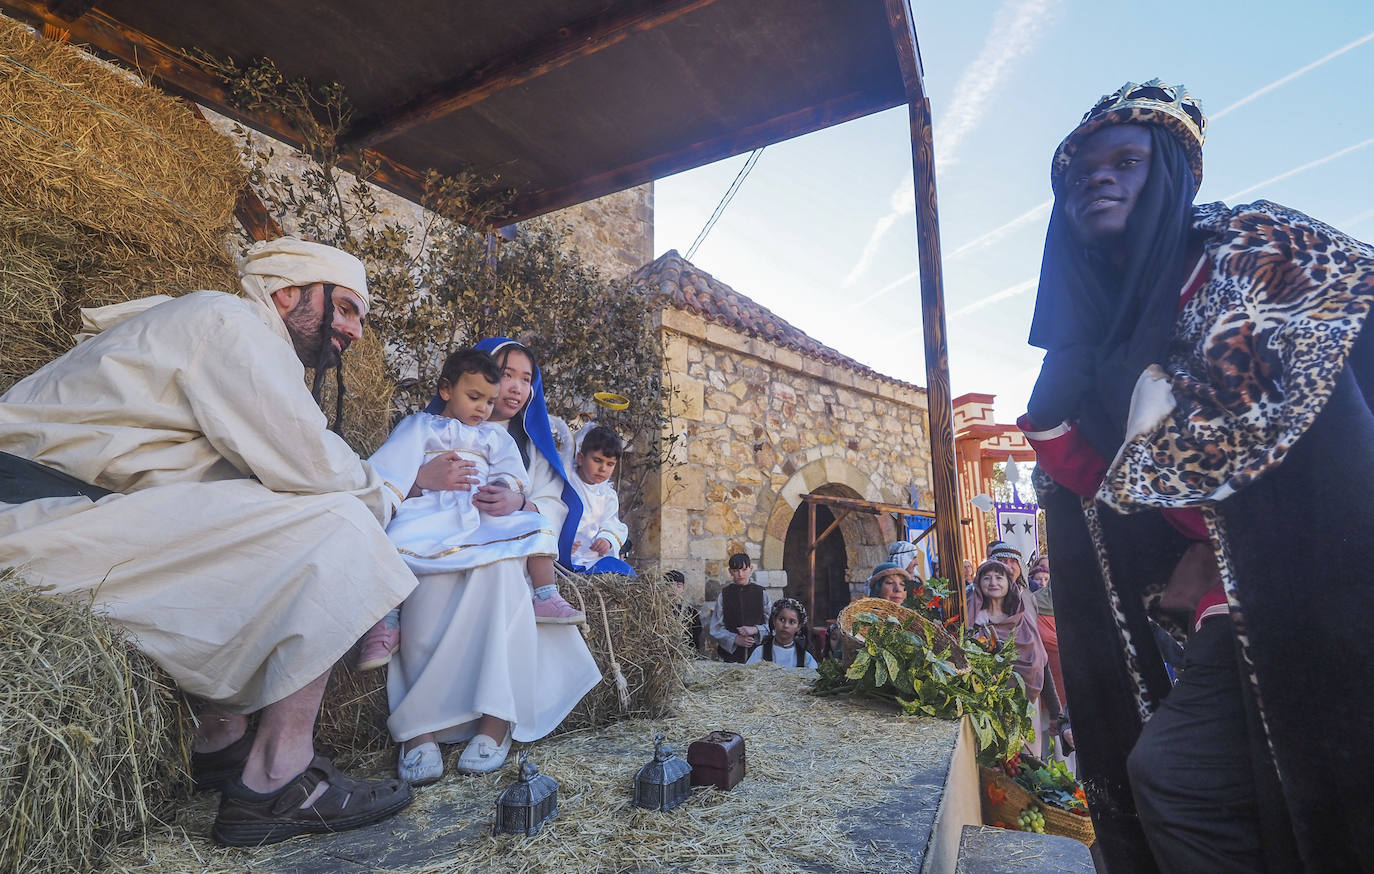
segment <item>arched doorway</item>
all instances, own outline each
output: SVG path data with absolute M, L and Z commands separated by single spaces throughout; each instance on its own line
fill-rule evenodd
M 817 545 L 815 567 L 816 580 L 815 601 L 815 614 L 811 618 L 812 626 L 822 626 L 828 619 L 833 619 L 850 599 L 847 571 L 848 565 L 846 545 L 842 530 L 837 529 Z M 809 544 L 809 512 L 804 502 L 795 512 L 789 525 L 784 548 L 784 569 L 787 574 L 786 595 L 806 605 L 809 595 L 810 567 L 807 548 Z M 834 516 L 828 507 L 816 506 L 816 534 L 826 531 L 834 522 Z

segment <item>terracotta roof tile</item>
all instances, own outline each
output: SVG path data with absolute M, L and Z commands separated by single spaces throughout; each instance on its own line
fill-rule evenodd
M 676 250 L 669 250 L 652 262 L 641 267 L 631 277 L 632 285 L 647 293 L 656 289 L 656 296 L 678 308 L 753 337 L 757 337 L 815 360 L 844 367 L 869 377 L 923 391 L 922 387 L 880 373 L 816 340 L 766 308 L 686 261 Z

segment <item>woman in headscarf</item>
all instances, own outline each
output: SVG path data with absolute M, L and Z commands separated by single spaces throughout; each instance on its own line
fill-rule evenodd
M 975 636 L 988 638 L 995 647 L 1010 637 L 1016 640 L 1016 658 L 1014 669 L 1025 684 L 1027 695 L 1032 704 L 1037 704 L 1044 684 L 1047 656 L 1036 626 L 1036 613 L 1031 598 L 1024 588 L 1016 584 L 1005 564 L 995 559 L 989 559 L 980 565 L 975 574 L 975 583 L 969 605 L 969 633 Z

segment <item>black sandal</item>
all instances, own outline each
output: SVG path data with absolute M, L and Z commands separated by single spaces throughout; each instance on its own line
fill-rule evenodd
M 190 769 L 194 792 L 219 791 L 230 781 L 240 776 L 250 752 L 254 741 L 254 732 L 246 731 L 241 737 L 221 750 L 205 753 L 192 753 L 190 759 Z
M 317 755 L 307 769 L 274 793 L 259 793 L 247 788 L 239 778 L 224 784 L 220 808 L 211 832 L 212 839 L 222 846 L 255 846 L 274 843 L 303 834 L 333 833 L 362 827 L 389 817 L 407 806 L 414 799 L 409 785 L 399 780 L 368 781 L 355 779 L 342 773 L 326 758 Z M 300 807 L 321 782 L 328 782 L 328 787 L 308 809 Z

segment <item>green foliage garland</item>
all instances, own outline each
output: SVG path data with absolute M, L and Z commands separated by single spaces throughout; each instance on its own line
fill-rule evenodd
M 958 674 L 949 661 L 950 651 L 936 651 L 929 634 L 917 635 L 894 621 L 883 620 L 871 614 L 861 614 L 852 632 L 864 639 L 863 646 L 848 669 L 833 658 L 822 663 L 814 690 L 818 694 L 850 694 L 879 698 L 896 704 L 904 715 L 922 715 L 953 720 L 968 714 L 977 740 L 979 763 L 986 766 L 1000 765 L 1017 752 L 1024 742 L 1034 739 L 1031 727 L 1032 709 L 1020 677 L 1014 671 L 1015 641 L 1009 638 L 990 652 L 976 641 L 959 638 L 971 669 Z

